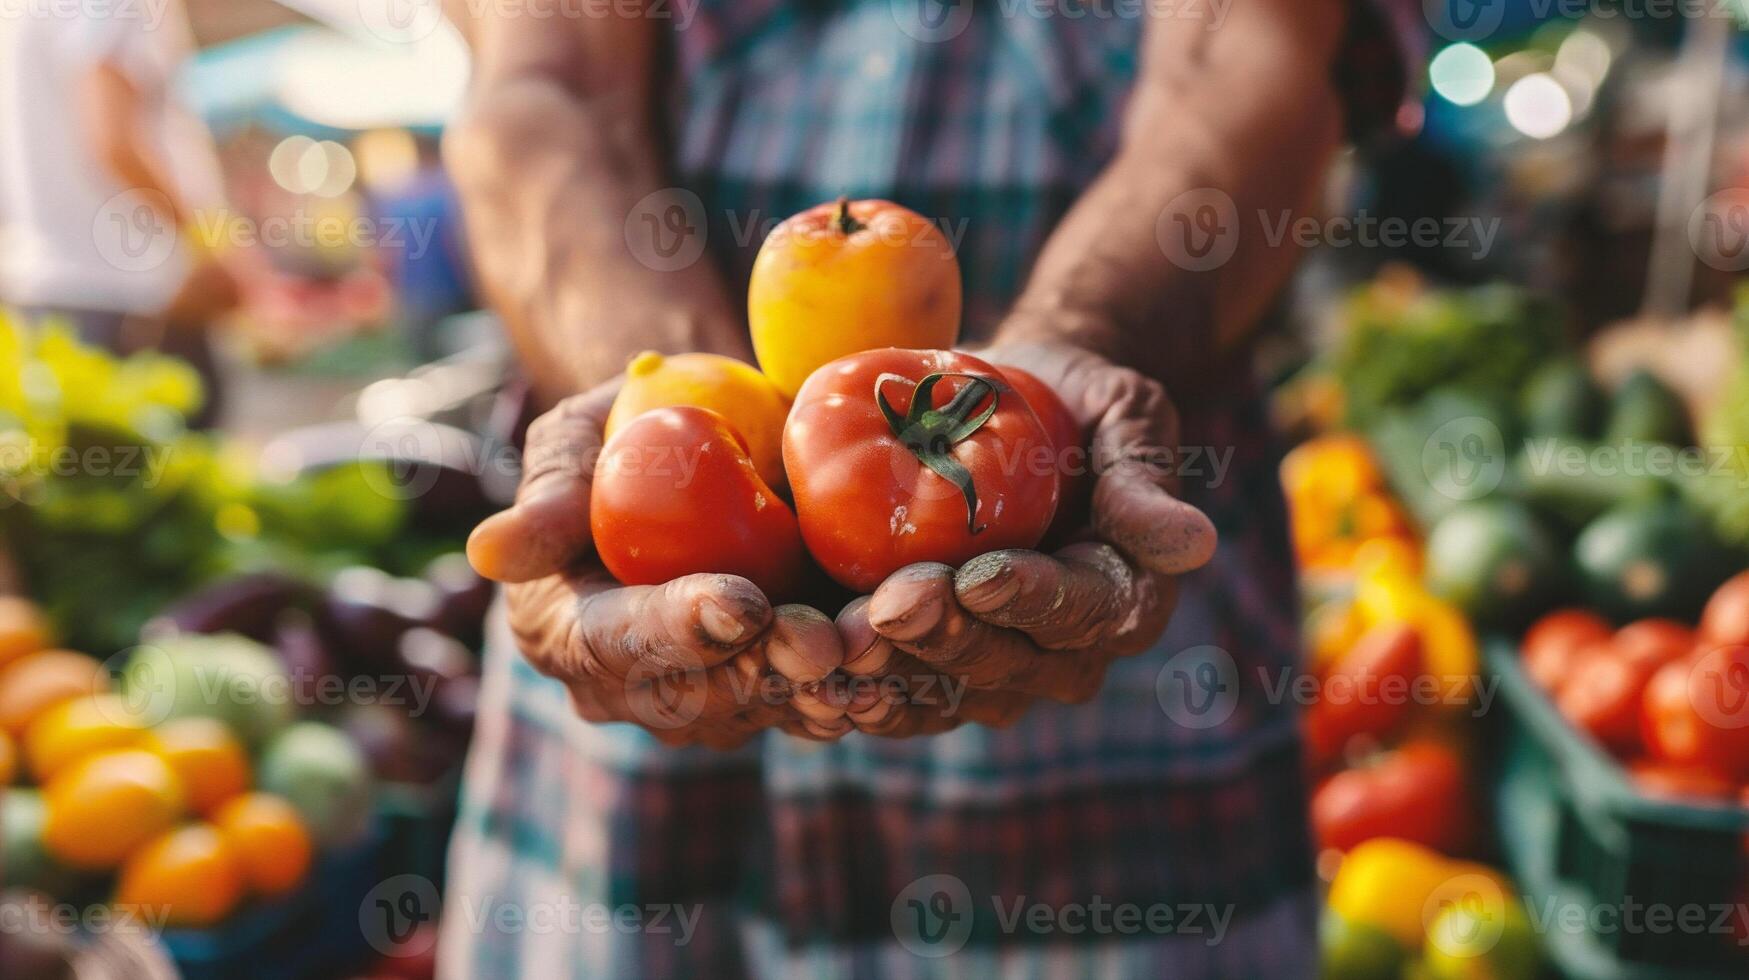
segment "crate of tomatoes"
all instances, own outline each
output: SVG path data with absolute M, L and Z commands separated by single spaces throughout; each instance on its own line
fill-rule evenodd
M 1553 611 L 1533 624 L 1517 644 L 1503 638 L 1490 643 L 1485 655 L 1499 679 L 1505 720 L 1496 800 L 1501 841 L 1515 876 L 1547 913 L 1546 943 L 1552 956 L 1571 975 L 1592 978 L 1723 978 L 1749 975 L 1749 720 L 1749 571 L 1729 580 L 1712 595 L 1698 623 L 1646 618 L 1617 628 L 1589 610 Z

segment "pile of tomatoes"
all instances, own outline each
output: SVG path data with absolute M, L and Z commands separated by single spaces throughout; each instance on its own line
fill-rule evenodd
M 957 564 L 989 550 L 1035 547 L 1045 536 L 1062 501 L 1076 493 L 1079 470 L 1062 455 L 1083 445 L 1082 429 L 1055 392 L 1033 375 L 952 350 L 960 318 L 960 273 L 947 238 L 927 219 L 887 201 L 841 201 L 801 212 L 777 226 L 762 246 L 749 285 L 749 318 L 759 369 L 715 354 L 641 355 L 631 362 L 606 424 L 607 440 L 593 476 L 589 519 L 596 548 L 607 569 L 624 584 L 654 584 L 697 572 L 744 575 L 777 602 L 800 595 L 814 566 L 847 588 L 867 592 L 900 567 L 923 560 Z
M 1711 597 L 1697 626 L 1666 619 L 1645 619 L 1617 629 L 1592 612 L 1572 608 L 1547 614 L 1528 630 L 1521 645 L 1524 668 L 1566 718 L 1626 765 L 1635 783 L 1649 795 L 1693 801 L 1749 801 L 1749 571 L 1726 582 Z

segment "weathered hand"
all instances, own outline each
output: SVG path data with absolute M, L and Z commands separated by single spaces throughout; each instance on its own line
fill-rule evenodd
M 602 445 L 603 425 L 618 385 L 614 383 L 568 399 L 531 425 L 524 454 L 524 473 L 514 506 L 482 522 L 468 541 L 469 558 L 483 575 L 505 584 L 512 628 L 523 651 L 537 670 L 566 682 L 579 715 L 592 722 L 623 721 L 641 725 L 666 744 L 731 748 L 772 726 L 813 738 L 834 738 L 849 730 L 841 690 L 819 684 L 842 662 L 842 647 L 829 617 L 803 604 L 772 607 L 766 596 L 744 577 L 716 574 L 689 575 L 657 586 L 621 587 L 593 555 L 589 524 L 590 483 Z
M 1024 367 L 1052 387 L 1092 435 L 1086 462 L 1059 452 L 1059 464 L 1092 466 L 1095 477 L 1090 516 L 1094 540 L 1070 545 L 1050 555 L 1034 551 L 997 551 L 977 557 L 958 569 L 927 562 L 897 570 L 868 597 L 849 604 L 836 619 L 846 653 L 845 671 L 853 678 L 849 717 L 861 730 L 884 735 L 924 734 L 971 721 L 999 725 L 1011 722 L 1036 698 L 1076 703 L 1095 695 L 1112 660 L 1146 650 L 1163 633 L 1176 601 L 1176 575 L 1201 566 L 1213 556 L 1217 534 L 1205 514 L 1176 498 L 1172 464 L 1179 450 L 1177 415 L 1160 383 L 1068 344 L 997 346 L 979 354 L 995 364 Z M 937 696 L 918 704 L 917 691 L 962 692 L 963 699 Z

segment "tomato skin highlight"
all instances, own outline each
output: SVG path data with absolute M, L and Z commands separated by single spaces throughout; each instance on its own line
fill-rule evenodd
M 1001 385 L 990 417 L 946 452 L 969 475 L 976 494 L 976 511 L 970 513 L 962 489 L 930 468 L 899 438 L 876 398 L 877 386 L 895 412 L 908 414 L 916 386 L 930 375 L 945 375 L 932 390 L 931 407 L 941 409 L 972 382 L 959 374 L 1001 381 L 1002 372 L 978 358 L 955 351 L 885 348 L 852 355 L 825 365 L 808 378 L 796 398 L 784 430 L 784 457 L 804 541 L 815 560 L 832 578 L 851 589 L 870 592 L 895 570 L 916 562 L 939 562 L 956 566 L 986 551 L 1036 547 L 1050 524 L 1058 503 L 1059 483 L 1053 444 L 1034 412 L 1015 388 Z
M 626 585 L 655 585 L 692 573 L 723 573 L 744 576 L 773 598 L 791 595 L 798 585 L 805 558 L 794 512 L 760 477 L 743 442 L 722 415 L 708 409 L 678 406 L 652 410 L 634 418 L 607 441 L 593 478 L 590 505 L 591 531 L 599 557 L 617 580 Z

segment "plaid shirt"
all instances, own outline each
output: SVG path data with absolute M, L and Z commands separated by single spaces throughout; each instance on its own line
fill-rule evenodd
M 517 657 L 501 624 L 489 657 L 446 898 L 442 960 L 445 977 L 1132 976 L 1289 978 L 1313 973 L 1316 903 L 1295 717 L 1254 679 L 1292 670 L 1296 652 L 1295 595 L 1273 443 L 1254 389 L 1235 380 L 1224 397 L 1185 407 L 1185 445 L 1217 447 L 1184 491 L 1215 520 L 1223 542 L 1212 564 L 1183 580 L 1179 612 L 1155 651 L 1116 663 L 1095 702 L 1077 707 L 1041 703 L 1007 731 L 972 725 L 935 737 L 891 741 L 854 734 L 826 746 L 769 733 L 737 753 L 667 749 L 632 725 L 594 726 L 575 717 L 563 690 Z M 1140 18 L 1109 13 L 1073 18 L 979 4 L 954 38 L 930 41 L 905 14 L 914 0 L 706 0 L 677 37 L 672 119 L 678 174 L 703 203 L 712 255 L 741 286 L 768 223 L 836 195 L 889 197 L 960 230 L 969 335 L 985 335 L 1012 299 L 1053 224 L 1117 150 L 1121 106 L 1136 74 Z M 1338 82 L 1375 98 L 1351 114 L 1366 126 L 1396 108 L 1405 58 L 1358 54 L 1387 36 L 1368 12 Z

